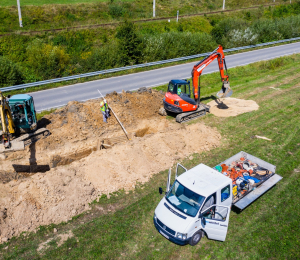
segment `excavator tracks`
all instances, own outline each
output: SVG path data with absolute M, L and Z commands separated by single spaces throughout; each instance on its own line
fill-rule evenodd
M 202 104 L 200 104 L 197 110 L 196 110 L 192 112 L 182 113 L 177 115 L 176 118 L 176 122 L 180 123 L 184 123 L 189 121 L 206 115 L 206 112 L 209 112 L 209 106 Z
M 36 142 L 41 139 L 45 138 L 50 135 L 50 131 L 48 129 L 44 128 L 41 128 L 36 131 L 32 133 L 28 133 L 23 135 L 22 136 L 15 139 L 12 141 L 23 141 L 25 147 L 31 144 Z

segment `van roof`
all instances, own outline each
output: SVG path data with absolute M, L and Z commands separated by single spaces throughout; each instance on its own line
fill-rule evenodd
M 206 197 L 210 195 L 220 189 L 231 183 L 231 179 L 230 178 L 215 170 L 210 167 L 203 164 L 200 164 L 184 173 L 179 176 L 177 180 L 183 185 L 196 193 Z

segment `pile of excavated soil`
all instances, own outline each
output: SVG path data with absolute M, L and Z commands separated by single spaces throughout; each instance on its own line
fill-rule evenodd
M 192 153 L 206 151 L 219 145 L 221 137 L 217 130 L 200 123 L 187 126 L 167 121 L 164 117 L 154 119 L 144 120 L 137 125 L 137 129 L 147 129 L 143 137 L 135 137 L 130 141 L 116 145 L 110 149 L 93 151 L 89 156 L 65 166 L 58 166 L 45 173 L 38 173 L 27 178 L 0 185 L 0 239 L 4 241 L 25 231 L 32 231 L 41 225 L 47 225 L 51 223 L 58 223 L 69 220 L 73 216 L 81 213 L 89 208 L 88 204 L 103 194 L 107 194 L 122 189 L 129 190 L 134 188 L 137 182 L 142 183 L 147 182 L 153 174 L 172 166 L 174 162 L 188 156 Z
M 196 152 L 206 151 L 220 145 L 221 137 L 217 130 L 200 123 L 187 126 L 170 121 L 157 114 L 162 104 L 163 96 L 161 92 L 147 90 L 140 93 L 113 93 L 105 97 L 122 122 L 129 133 L 136 133 L 131 141 L 116 144 L 110 149 L 94 149 L 102 138 L 124 137 L 124 133 L 114 117 L 109 118 L 107 124 L 103 123 L 102 114 L 99 108 L 99 99 L 82 103 L 76 102 L 71 102 L 65 107 L 57 110 L 53 113 L 44 117 L 38 124 L 46 127 L 51 131 L 51 135 L 44 139 L 40 140 L 22 151 L 1 155 L 0 161 L 0 243 L 25 231 L 34 231 L 38 226 L 67 221 L 73 216 L 81 213 L 89 209 L 89 203 L 103 194 L 107 194 L 122 189 L 129 190 L 134 188 L 137 182 L 142 183 L 147 182 L 153 174 L 172 166 L 175 162 Z M 50 170 L 44 173 L 15 173 L 15 165 L 30 165 L 50 165 Z
M 214 100 L 208 103 L 209 106 L 210 104 L 210 113 L 211 113 L 218 117 L 225 117 L 236 116 L 243 113 L 254 111 L 259 109 L 259 106 L 255 101 L 251 100 L 246 100 L 234 98 L 223 98 L 225 99 L 220 99 Z
M 13 164 L 22 165 L 28 164 L 30 156 L 35 157 L 37 164 L 42 165 L 52 164 L 51 162 L 53 157 L 74 153 L 96 146 L 97 140 L 114 136 L 124 135 L 119 124 L 113 115 L 108 119 L 108 123 L 104 123 L 99 104 L 100 100 L 92 100 L 85 102 L 76 102 L 78 101 L 69 102 L 67 106 L 57 110 L 53 113 L 45 116 L 39 123 L 39 127 L 45 127 L 50 130 L 51 135 L 44 139 L 40 140 L 30 147 L 26 147 L 25 151 L 19 151 L 6 154 L 7 158 L 4 160 L 0 160 L 0 182 L 6 182 L 13 179 L 3 176 L 2 172 L 15 172 Z M 116 92 L 106 95 L 106 99 L 128 132 L 136 132 L 138 123 L 145 119 L 160 117 L 157 112 L 163 105 L 163 93 L 150 89 L 140 93 L 135 92 L 117 94 Z

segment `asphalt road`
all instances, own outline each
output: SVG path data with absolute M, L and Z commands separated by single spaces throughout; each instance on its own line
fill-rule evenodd
M 81 83 L 58 88 L 31 93 L 34 99 L 36 110 L 40 111 L 65 105 L 70 101 L 85 101 L 91 99 L 99 98 L 98 88 L 102 93 L 104 95 L 113 91 L 121 92 L 123 90 L 134 90 L 143 87 L 150 87 L 157 86 L 168 83 L 172 79 L 182 79 L 191 77 L 191 70 L 196 62 L 173 66 L 142 72 L 121 76 Z M 236 54 L 226 56 L 226 63 L 228 68 L 231 68 L 248 64 L 263 60 L 271 59 L 282 56 L 289 55 L 300 52 L 300 42 L 289 44 L 252 51 Z M 217 61 L 216 60 L 204 69 L 203 75 L 217 71 L 218 71 Z

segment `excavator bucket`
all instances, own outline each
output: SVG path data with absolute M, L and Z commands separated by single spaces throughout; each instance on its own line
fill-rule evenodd
M 224 82 L 221 90 L 217 93 L 217 97 L 219 98 L 223 98 L 230 97 L 233 93 L 232 89 L 230 87 L 229 82 L 226 83 Z

